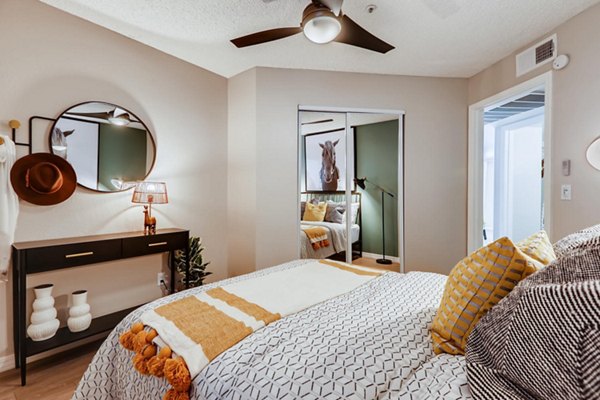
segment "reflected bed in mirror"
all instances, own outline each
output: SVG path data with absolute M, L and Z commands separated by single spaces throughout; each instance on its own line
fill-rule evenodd
M 61 156 L 71 163 L 76 172 L 78 184 L 91 190 L 102 192 L 116 192 L 126 190 L 133 187 L 130 183 L 146 179 L 155 162 L 156 146 L 151 133 L 147 127 L 135 114 L 120 106 L 102 102 L 87 102 L 71 107 L 61 114 L 52 127 L 49 140 L 52 153 Z
M 329 258 L 344 261 L 346 246 L 346 201 L 344 193 L 330 192 L 309 193 L 303 192 L 300 199 L 301 217 L 300 247 L 302 259 L 322 259 Z M 351 216 L 352 220 L 350 232 L 353 258 L 362 257 L 361 227 L 362 221 L 361 193 L 351 193 Z M 316 221 L 311 218 L 305 218 L 306 203 L 325 206 L 325 214 L 322 221 Z M 320 227 L 320 232 L 314 229 Z

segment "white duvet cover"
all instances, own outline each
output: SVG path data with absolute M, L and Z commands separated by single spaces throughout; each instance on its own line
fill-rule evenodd
M 466 379 L 466 365 L 463 356 L 434 356 L 429 330 L 441 298 L 446 276 L 428 273 L 399 274 L 391 272 L 360 286 L 354 290 L 282 319 L 252 334 L 213 360 L 192 382 L 191 399 L 415 399 L 471 399 Z M 162 298 L 133 312 L 117 326 L 100 348 L 81 381 L 72 399 L 120 399 L 125 400 L 160 399 L 160 393 L 165 393 L 168 385 L 164 379 L 141 375 L 131 367 L 131 353 L 119 345 L 118 338 L 144 311 L 162 304 L 227 283 L 233 283 L 285 269 L 296 268 L 310 260 L 293 262 Z

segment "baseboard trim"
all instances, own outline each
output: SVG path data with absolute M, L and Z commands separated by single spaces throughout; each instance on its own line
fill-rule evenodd
M 105 332 L 68 344 L 27 358 L 27 364 L 70 350 L 86 344 L 91 343 L 100 339 L 106 338 L 110 332 Z M 14 353 L 0 357 L 0 373 L 11 370 L 11 369 L 15 369 L 15 364 Z
M 368 258 L 375 259 L 379 259 L 383 257 L 381 254 L 369 253 L 363 251 L 362 254 L 363 257 Z M 390 256 L 386 255 L 385 257 L 393 262 L 398 263 L 400 263 L 399 257 Z
M 14 354 L 11 354 L 0 357 L 0 372 L 4 372 L 14 368 L 15 365 Z

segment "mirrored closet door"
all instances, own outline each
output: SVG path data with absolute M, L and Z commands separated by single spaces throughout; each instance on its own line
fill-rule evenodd
M 367 111 L 318 109 L 301 107 L 298 114 L 299 218 L 299 253 L 301 258 L 338 260 L 365 266 L 375 266 L 397 271 L 402 270 L 403 227 L 402 139 L 403 113 L 395 111 L 371 112 Z

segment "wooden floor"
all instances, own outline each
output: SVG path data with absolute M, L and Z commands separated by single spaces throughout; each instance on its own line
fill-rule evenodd
M 353 260 L 353 264 L 362 266 L 382 269 L 396 272 L 400 272 L 400 263 L 384 264 L 378 264 L 375 259 L 363 257 Z
M 0 374 L 0 400 L 34 400 L 38 399 L 51 400 L 67 400 L 71 398 L 82 376 L 102 341 L 98 341 L 77 348 L 39 361 L 29 364 L 27 370 L 27 386 L 20 387 L 20 372 L 14 369 Z

